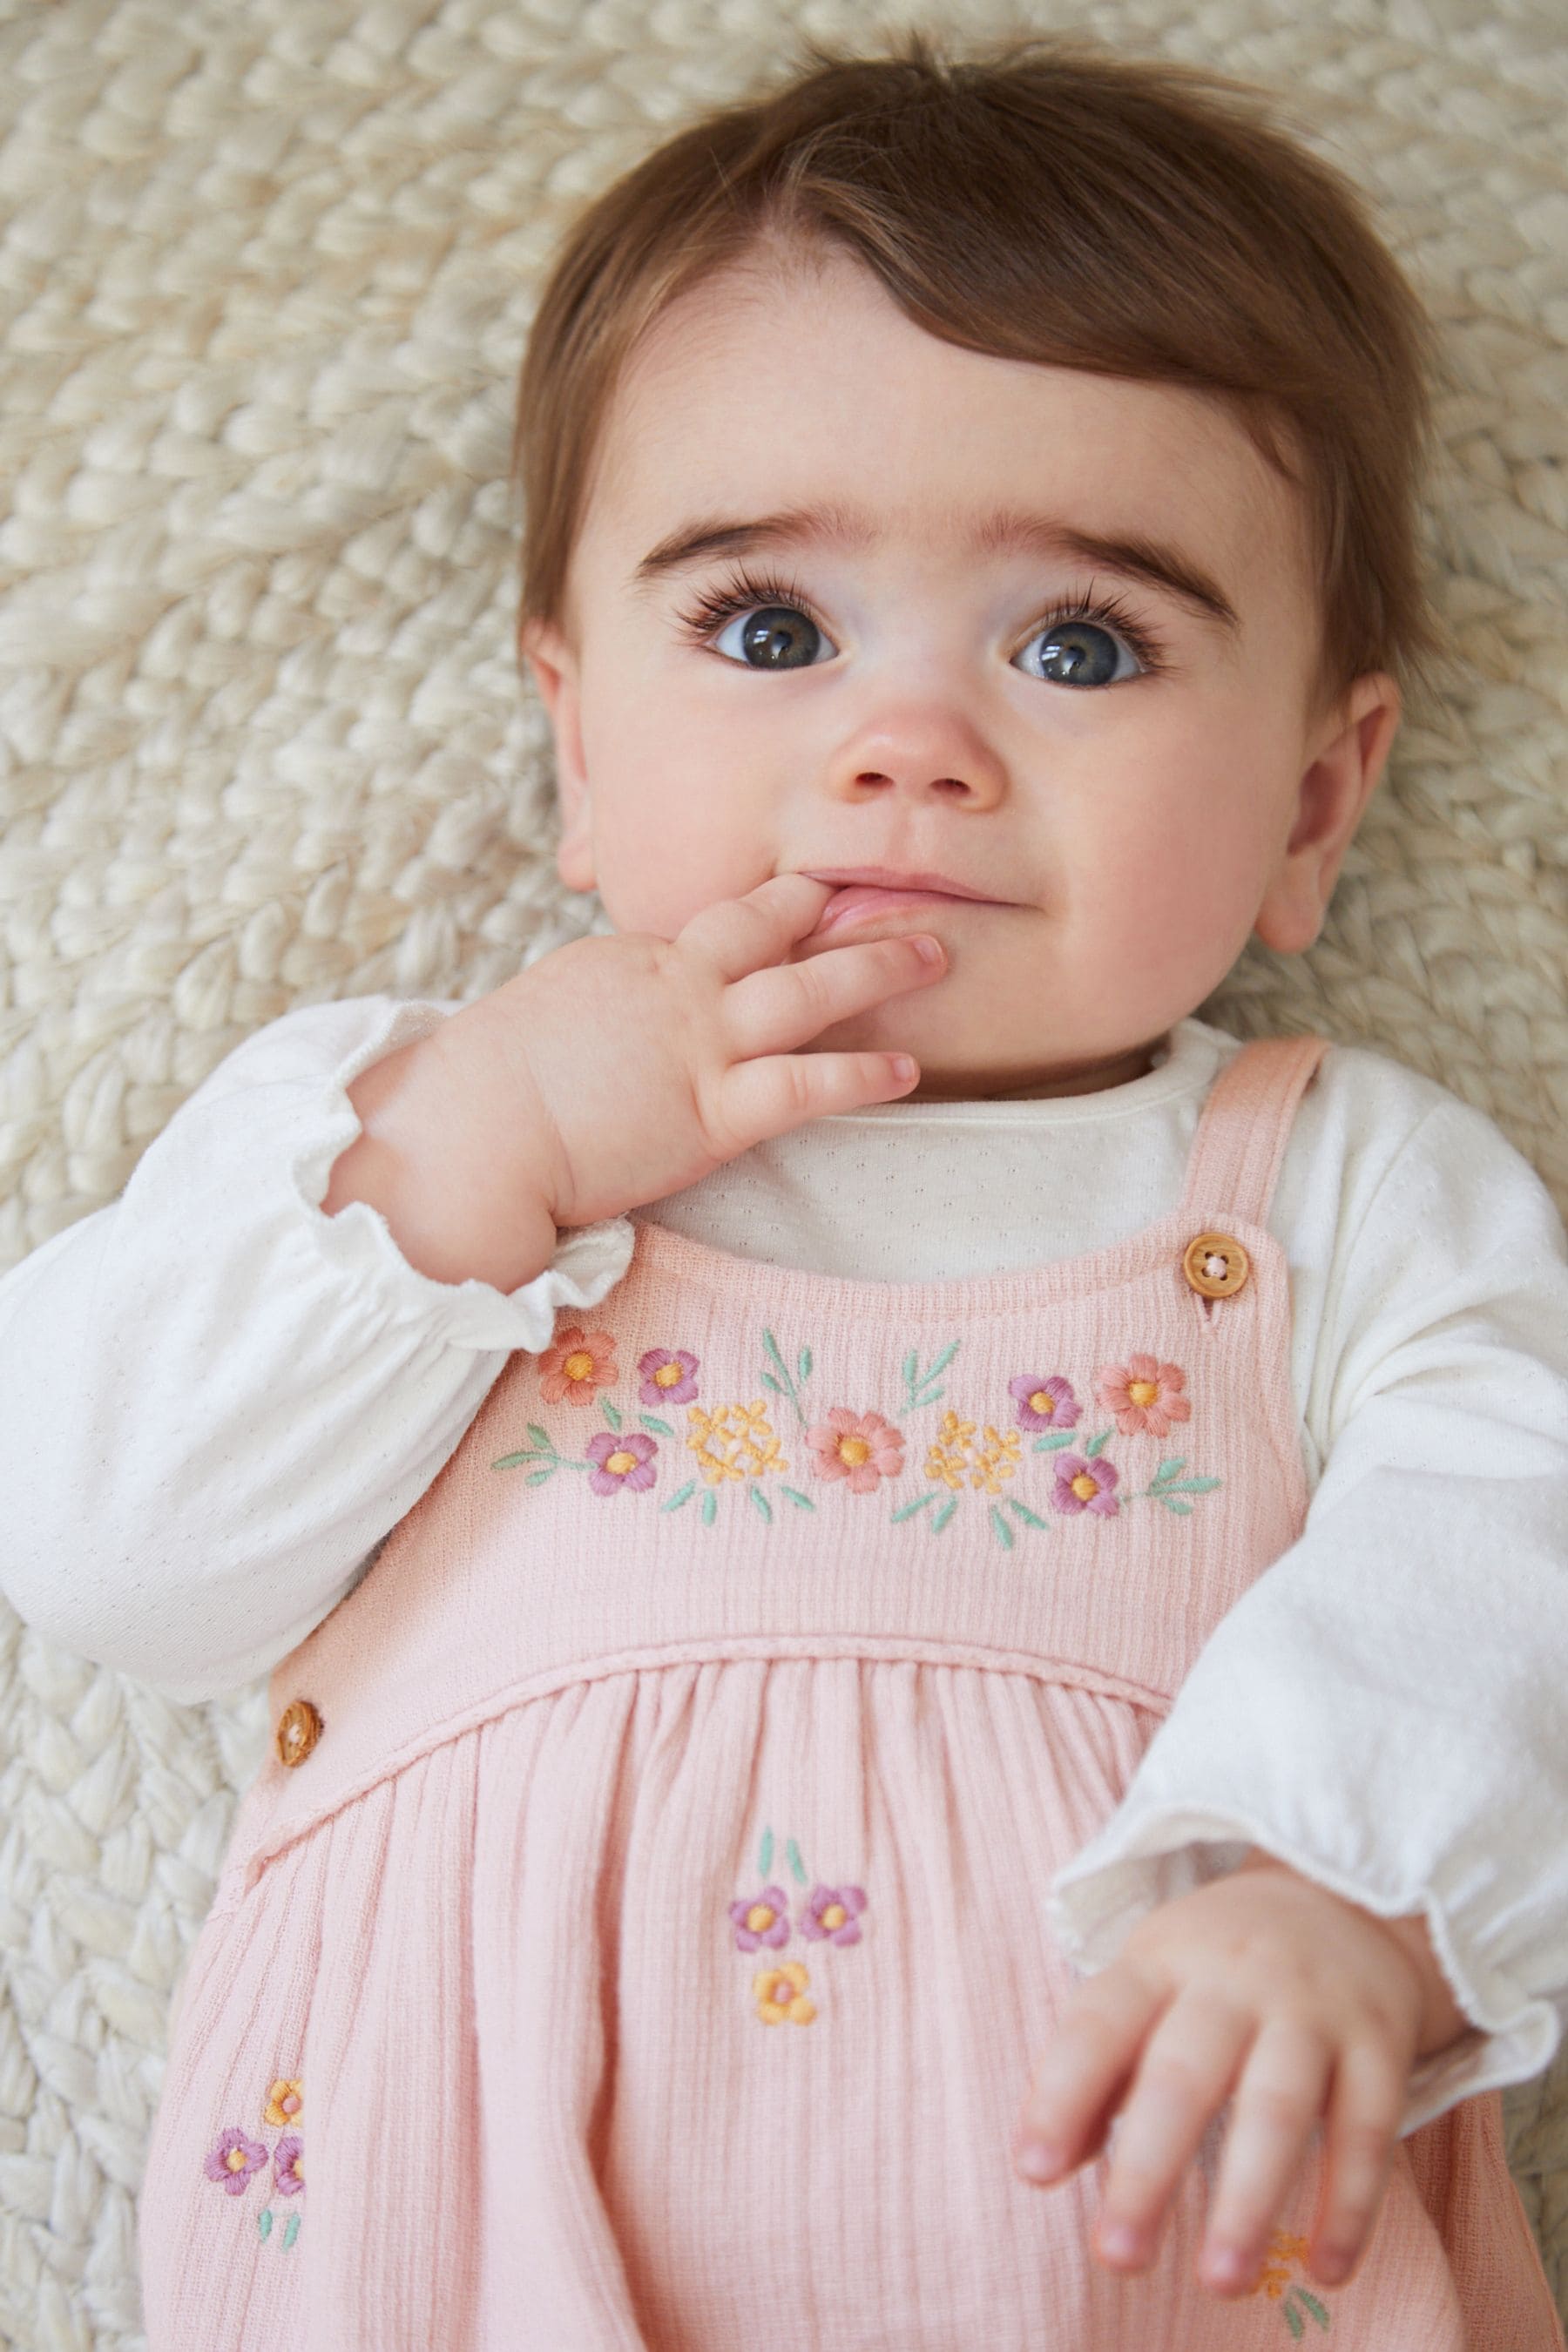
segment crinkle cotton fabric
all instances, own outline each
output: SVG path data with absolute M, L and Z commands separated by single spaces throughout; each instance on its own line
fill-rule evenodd
M 1563 2352 L 1563 2336 L 1503 2152 L 1497 2093 L 1467 2100 L 1402 2139 L 1372 2249 L 1347 2287 L 1319 2291 L 1303 2267 L 1319 2171 L 1299 2182 L 1255 2294 L 1222 2304 L 1192 2284 L 1215 2155 L 1186 2172 L 1157 2266 L 1125 2281 L 1091 2259 L 1088 2234 L 1105 2161 L 1046 2194 L 1013 2173 L 1010 2129 L 1069 1976 L 1047 1926 L 1054 1879 L 1116 1806 L 1213 1626 L 1300 1532 L 1307 1498 L 1289 1377 L 1289 1272 L 1265 1220 L 1290 1122 L 1323 1042 L 1295 1038 L 1247 1045 L 1208 1095 L 1178 1208 L 1092 1255 L 978 1279 L 875 1285 L 740 1259 L 652 1224 L 601 1304 L 507 1366 L 455 1454 L 354 1591 L 273 1673 L 274 1750 L 246 1801 L 178 2007 L 140 2211 L 145 2308 L 152 2352 L 295 2346 L 306 2352 L 721 2352 L 780 2339 L 803 2352 L 1023 2352 L 1278 2346 L 1310 2336 L 1357 2352 Z

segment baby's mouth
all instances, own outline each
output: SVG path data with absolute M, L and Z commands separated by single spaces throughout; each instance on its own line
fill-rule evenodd
M 970 898 L 922 888 L 889 887 L 856 882 L 837 888 L 826 905 L 812 936 L 870 917 L 907 909 L 953 908 L 999 905 L 995 900 Z

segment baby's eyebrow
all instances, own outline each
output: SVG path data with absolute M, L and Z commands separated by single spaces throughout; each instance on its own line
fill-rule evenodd
M 1162 589 L 1231 635 L 1240 632 L 1237 610 L 1211 575 L 1184 551 L 1140 535 L 1108 535 L 1087 531 L 1051 517 L 1008 508 L 988 515 L 964 533 L 965 543 L 976 555 L 1025 548 L 1047 557 L 1072 557 Z M 781 510 L 749 521 L 704 517 L 668 534 L 640 562 L 633 579 L 640 586 L 712 558 L 826 541 L 843 546 L 866 546 L 878 535 L 868 518 L 843 507 L 816 506 Z

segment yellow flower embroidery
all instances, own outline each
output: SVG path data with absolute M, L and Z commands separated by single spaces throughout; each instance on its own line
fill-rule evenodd
M 263 2111 L 263 2121 L 276 2126 L 300 2126 L 302 2119 L 302 2078 L 293 2080 L 280 2079 L 273 2081 Z
M 703 1477 L 714 1487 L 726 1479 L 736 1481 L 789 1469 L 789 1463 L 779 1454 L 779 1442 L 768 1423 L 766 1400 L 759 1399 L 749 1406 L 739 1402 L 722 1405 L 710 1413 L 696 1404 L 688 1406 L 689 1433 L 685 1444 L 696 1454 Z
M 939 1479 L 954 1492 L 962 1486 L 966 1472 L 970 1485 L 994 1495 L 1001 1491 L 1001 1482 L 1014 1475 L 1019 1467 L 1021 1434 L 1016 1429 L 1001 1433 L 992 1424 L 985 1424 L 984 1444 L 973 1444 L 974 1422 L 964 1422 L 950 1408 L 928 1455 L 926 1470 L 927 1478 Z
M 806 1968 L 795 1961 L 780 1963 L 754 1974 L 752 1983 L 758 2017 L 771 2024 L 787 2021 L 804 2024 L 816 2018 L 816 2007 L 805 1994 L 809 1980 Z

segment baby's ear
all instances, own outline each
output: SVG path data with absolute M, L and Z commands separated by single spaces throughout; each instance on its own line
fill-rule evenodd
M 1401 715 L 1402 693 L 1392 676 L 1379 671 L 1358 678 L 1332 712 L 1322 720 L 1300 778 L 1291 808 L 1291 827 L 1255 920 L 1254 931 L 1266 946 L 1283 953 L 1301 952 L 1317 940 L 1345 853 L 1384 768 Z
M 562 817 L 562 830 L 556 855 L 558 875 L 568 888 L 587 892 L 595 887 L 588 789 L 581 735 L 578 667 L 575 654 L 561 628 L 553 621 L 524 620 L 519 629 L 519 652 L 528 662 L 546 707 L 554 740 L 557 791 Z

